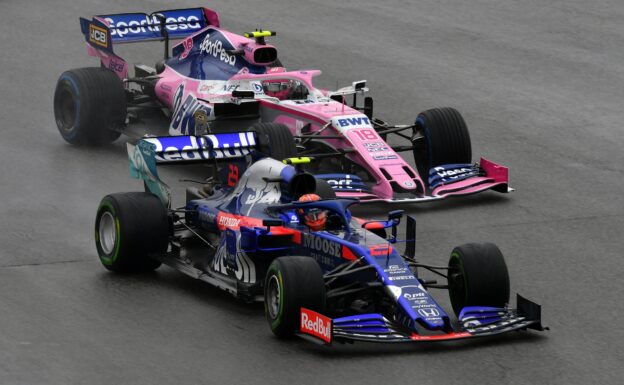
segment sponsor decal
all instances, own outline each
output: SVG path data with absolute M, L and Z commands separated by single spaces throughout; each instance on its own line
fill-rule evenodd
M 368 248 L 371 256 L 386 256 L 391 253 L 391 248 L 386 244 L 382 244 L 378 245 L 374 245 Z M 397 265 L 392 265 L 395 266 Z
M 229 169 L 227 181 L 228 186 L 233 187 L 235 186 L 239 179 L 239 169 L 237 165 L 229 164 Z
M 241 220 L 239 218 L 222 214 L 218 216 L 218 223 L 220 226 L 231 227 L 238 227 Z
M 415 293 L 404 293 L 403 296 L 406 300 L 411 301 L 415 301 L 420 300 L 426 297 L 426 294 L 423 292 L 419 292 Z M 421 303 L 426 303 L 426 301 L 422 302 L 419 303 L 423 304 Z
M 183 135 L 190 135 L 195 134 L 198 130 L 196 116 L 206 120 L 200 121 L 200 131 L 207 128 L 208 116 L 210 116 L 212 110 L 209 106 L 199 101 L 190 92 L 187 96 L 186 100 L 182 103 L 182 99 L 184 92 L 184 84 L 181 84 L 174 95 L 173 118 L 170 125 L 170 129 Z M 203 111 L 198 116 L 197 112 L 199 111 Z
M 155 15 L 150 16 L 146 15 L 143 18 L 131 19 L 126 18 L 121 19 L 120 15 L 105 18 L 111 29 L 111 36 L 115 36 L 122 38 L 127 35 L 137 35 L 155 32 L 160 33 L 160 19 Z M 182 15 L 177 17 L 169 17 L 165 18 L 166 28 L 170 32 L 179 31 L 183 32 L 190 29 L 191 30 L 201 28 L 200 19 L 194 15 L 184 16 Z M 117 21 L 111 17 L 117 18 Z
M 200 221 L 214 223 L 214 222 L 216 218 L 216 214 L 208 210 L 200 208 L 198 213 L 198 217 Z
M 300 332 L 319 338 L 327 343 L 330 343 L 332 338 L 332 320 L 326 316 L 305 308 L 301 308 L 301 315 Z
M 93 24 L 89 24 L 89 40 L 90 42 L 105 48 L 108 48 L 108 31 L 104 28 L 97 26 Z
M 414 182 L 410 181 L 404 181 L 403 184 L 406 187 L 410 187 L 410 188 L 415 186 Z
M 247 89 L 247 87 L 256 94 L 263 94 L 264 92 L 262 85 L 258 82 L 238 81 L 229 81 L 209 80 L 207 81 L 201 81 L 197 92 L 200 94 L 217 95 L 221 95 L 230 94 L 234 91 L 238 89 L 243 88 Z
M 262 85 L 260 83 L 256 82 L 254 82 L 253 84 L 252 82 L 252 87 L 255 94 L 264 94 L 264 90 Z
M 124 62 L 117 61 L 116 59 L 112 58 L 111 58 L 108 65 L 109 69 L 110 69 L 116 72 L 122 72 L 124 68 Z
M 387 278 L 391 281 L 407 280 L 411 280 L 414 279 L 414 276 L 412 275 L 405 275 L 401 276 L 391 276 Z
M 443 178 L 449 177 L 452 179 L 456 178 L 460 175 L 474 171 L 470 168 L 466 168 L 454 169 L 447 170 L 443 167 L 435 167 L 434 170 L 436 171 L 437 175 Z
M 376 160 L 388 160 L 397 159 L 397 156 L 395 155 L 385 155 L 381 156 L 373 156 L 373 159 Z
M 341 128 L 352 126 L 357 126 L 370 125 L 370 122 L 368 117 L 353 117 L 351 118 L 345 118 L 337 119 L 337 123 L 340 127 Z
M 182 42 L 184 50 L 180 55 L 180 59 L 185 59 L 189 54 L 193 47 L 193 41 L 192 37 L 188 37 L 190 38 L 187 38 Z
M 336 188 L 353 189 L 352 185 L 351 187 L 352 181 L 350 175 L 346 174 L 348 175 L 345 175 L 344 179 L 327 179 L 326 181 L 332 188 Z
M 318 263 L 322 265 L 333 266 L 334 264 L 333 258 L 316 253 L 311 253 L 311 257 L 313 257 Z
M 223 42 L 217 39 L 213 40 L 208 32 L 199 47 L 200 52 L 202 52 L 208 55 L 212 55 L 214 58 L 218 58 L 219 60 L 232 66 L 236 65 L 236 56 L 228 53 L 226 51 L 223 47 Z
M 168 92 L 172 91 L 172 87 L 170 85 L 166 84 L 160 84 L 159 87 L 163 90 Z
M 374 152 L 372 153 L 379 152 L 386 152 L 390 150 L 387 146 L 387 144 L 382 142 L 365 142 L 364 145 L 368 152 Z
M 255 139 L 253 133 L 249 132 L 242 132 L 238 133 L 232 133 L 214 134 L 199 136 L 178 136 L 155 138 L 146 138 L 142 140 L 155 145 L 156 160 L 160 162 L 183 161 L 190 161 L 206 159 L 240 158 L 248 154 L 250 151 L 249 147 L 255 146 Z
M 199 86 L 198 89 L 198 93 L 205 94 L 210 94 L 212 90 L 216 88 L 218 86 L 217 82 L 211 81 L 202 81 Z
M 418 309 L 418 314 L 427 319 L 430 318 L 435 318 L 440 316 L 440 311 L 436 308 L 421 308 L 423 309 Z
M 193 113 L 193 117 L 195 121 L 195 134 L 202 134 L 207 132 L 208 130 L 208 116 L 205 110 L 203 109 L 198 109 Z
M 386 269 L 384 269 L 384 272 L 386 272 L 390 274 L 404 274 L 408 272 L 408 268 L 403 266 L 397 265 L 391 265 Z
M 307 233 L 303 233 L 303 247 L 311 249 L 329 255 L 336 257 L 341 257 L 341 246 L 339 243 L 328 240 L 324 238 Z

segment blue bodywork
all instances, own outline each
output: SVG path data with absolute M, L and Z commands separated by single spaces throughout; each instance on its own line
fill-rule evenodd
M 374 303 L 369 307 L 374 312 L 333 318 L 333 338 L 338 341 L 351 340 L 401 342 L 428 339 L 451 339 L 493 334 L 530 327 L 540 328 L 539 306 L 520 298 L 518 304 L 524 306 L 524 315 L 514 309 L 483 307 L 465 307 L 458 318 L 459 328 L 453 325 L 450 317 L 428 292 L 410 264 L 415 250 L 409 244 L 415 242 L 415 219 L 407 217 L 407 240 L 397 240 L 397 228 L 403 217 L 401 211 L 390 212 L 388 220 L 364 222 L 352 216 L 349 207 L 357 203 L 355 199 L 334 199 L 300 202 L 293 199 L 304 194 L 314 193 L 316 188 L 313 176 L 301 172 L 294 167 L 270 158 L 262 158 L 249 165 L 233 186 L 219 185 L 211 196 L 188 200 L 183 209 L 185 228 L 216 236 L 214 252 L 201 254 L 202 268 L 192 274 L 248 300 L 261 300 L 264 278 L 269 265 L 277 257 L 296 255 L 313 257 L 327 277 L 338 271 L 351 273 L 340 276 L 341 285 L 368 285 L 391 301 L 384 306 Z M 180 137 L 173 139 L 152 138 L 141 140 L 136 147 L 128 145 L 132 175 L 144 180 L 149 191 L 158 193 L 160 180 L 156 172 L 156 157 L 160 156 L 159 163 L 174 163 L 180 159 L 163 156 L 166 151 L 177 154 L 198 151 L 191 143 L 203 142 L 197 137 Z M 299 215 L 311 209 L 327 211 L 327 223 L 324 231 L 311 231 Z M 230 134 L 216 134 L 208 151 L 204 152 L 201 159 L 214 160 L 223 148 L 232 144 Z M 391 229 L 391 237 L 383 238 L 364 227 L 372 223 L 383 229 Z M 406 251 L 403 256 L 395 246 L 406 241 Z M 244 136 L 246 145 L 254 145 L 253 137 Z M 190 269 L 177 261 L 174 266 L 183 271 Z

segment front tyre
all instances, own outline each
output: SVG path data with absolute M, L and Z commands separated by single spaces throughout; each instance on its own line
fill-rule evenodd
M 130 273 L 154 270 L 160 266 L 160 262 L 149 257 L 151 253 L 165 252 L 168 246 L 169 230 L 169 223 L 166 209 L 158 198 L 153 194 L 141 192 L 131 192 L 106 195 L 102 200 L 97 212 L 95 227 L 95 236 L 96 246 L 101 263 L 109 270 L 124 273 Z
M 313 311 L 322 312 L 325 306 L 325 287 L 321 268 L 313 258 L 300 256 L 277 257 L 269 267 L 265 280 L 264 302 L 265 306 L 265 316 L 273 333 L 280 338 L 285 338 L 291 336 L 299 329 L 300 321 L 300 309 L 304 307 Z
M 448 164 L 468 164 L 472 162 L 471 140 L 467 126 L 462 116 L 456 109 L 448 107 L 427 110 L 419 114 L 415 122 L 417 130 L 424 137 L 421 141 L 415 142 L 414 157 L 418 170 L 424 182 L 428 186 L 429 171 L 435 167 Z
M 75 69 L 64 72 L 58 80 L 54 97 L 54 108 L 55 118 L 60 134 L 68 143 L 75 144 L 100 145 L 112 142 L 120 136 L 120 129 L 124 126 L 127 112 L 126 97 L 123 83 L 115 73 L 105 68 L 95 67 Z
M 284 159 L 297 156 L 297 150 L 294 138 L 288 127 L 282 124 L 274 123 L 256 123 L 250 127 L 250 131 L 255 131 L 257 135 L 258 146 L 258 150 L 267 156 L 280 161 Z
M 509 302 L 510 290 L 510 283 L 508 271 L 504 258 L 499 248 L 491 243 L 468 243 L 454 248 L 451 254 L 448 265 L 449 269 L 448 276 L 449 295 L 454 312 L 457 316 L 465 306 L 482 306 L 503 307 Z

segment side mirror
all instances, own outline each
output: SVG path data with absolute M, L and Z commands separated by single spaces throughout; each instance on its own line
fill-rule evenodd
M 388 214 L 388 221 L 393 223 L 392 224 L 392 238 L 395 242 L 396 241 L 397 235 L 397 227 L 400 222 L 400 221 L 404 214 L 404 210 L 393 210 L 395 211 L 390 211 Z
M 390 211 L 388 214 L 388 220 L 399 220 L 403 217 L 404 213 L 404 210 L 393 210 L 395 211 Z
M 284 223 L 282 220 L 278 219 L 263 219 L 262 225 L 266 227 L 267 228 L 267 232 L 269 232 L 271 227 L 274 226 L 278 227 L 284 225 Z
M 232 91 L 231 96 L 234 98 L 247 99 L 254 99 L 255 95 L 253 91 L 235 89 L 235 90 Z
M 363 90 L 366 86 L 366 80 L 359 80 L 361 81 L 356 81 L 352 83 L 353 89 L 356 91 Z

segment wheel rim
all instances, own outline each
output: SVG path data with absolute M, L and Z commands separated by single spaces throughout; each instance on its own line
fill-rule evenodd
M 100 245 L 104 253 L 108 255 L 112 253 L 115 247 L 117 236 L 115 221 L 113 216 L 110 212 L 106 211 L 102 215 L 100 219 L 99 230 L 99 239 Z
M 72 93 L 68 89 L 64 89 L 61 93 L 60 97 L 60 101 L 59 118 L 62 124 L 63 130 L 70 131 L 73 127 L 75 122 L 76 116 L 76 107 L 74 98 Z
M 271 319 L 276 319 L 278 316 L 280 308 L 281 290 L 280 285 L 278 281 L 278 277 L 276 275 L 272 275 L 269 281 L 267 289 L 267 308 Z

